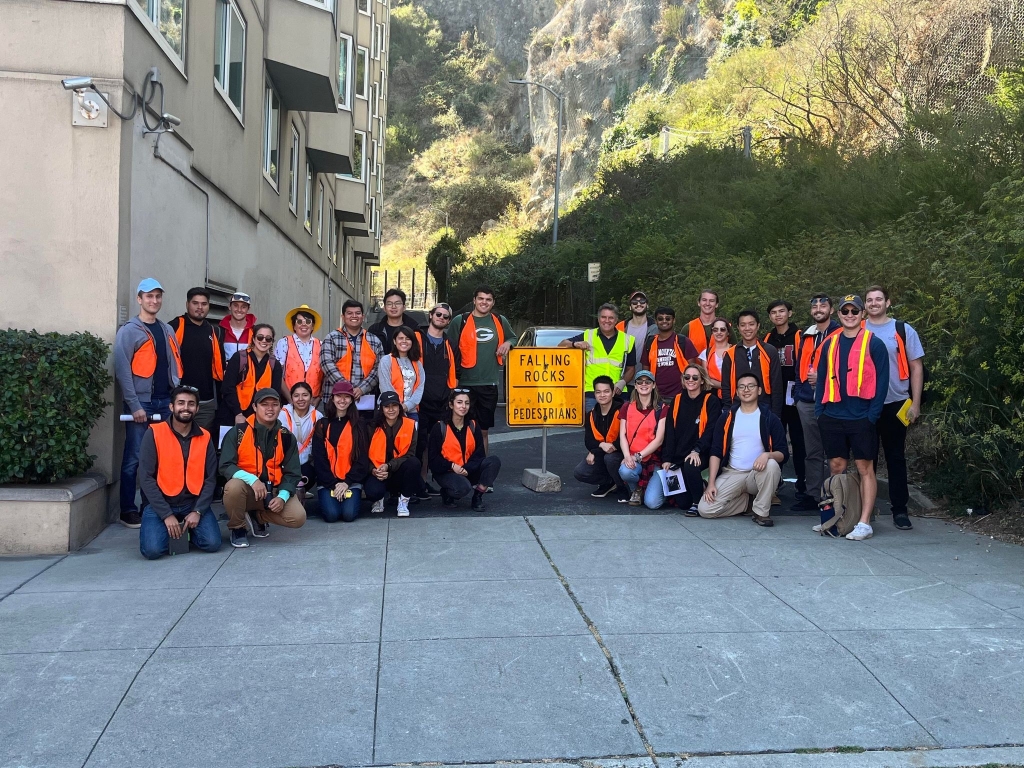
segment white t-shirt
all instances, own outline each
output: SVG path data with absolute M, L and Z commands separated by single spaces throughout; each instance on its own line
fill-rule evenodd
M 896 320 L 890 319 L 880 325 L 867 320 L 865 327 L 885 343 L 889 356 L 889 375 L 888 390 L 885 400 L 886 404 L 905 400 L 910 397 L 910 379 L 900 380 L 897 359 L 898 346 L 897 341 Z M 906 336 L 906 349 L 908 361 L 913 361 L 924 357 L 924 351 L 918 334 L 909 324 L 905 324 Z
M 765 450 L 762 443 L 760 431 L 760 410 L 747 414 L 740 409 L 735 413 L 732 439 L 729 447 L 728 468 L 738 471 L 750 471 L 755 461 Z
M 311 459 L 312 442 L 307 440 L 321 414 L 313 408 L 309 409 L 305 417 L 300 417 L 295 413 L 294 408 L 291 404 L 285 404 L 279 413 L 278 422 L 288 429 L 294 436 L 300 449 L 300 463 L 304 464 Z M 307 443 L 303 449 L 303 443 Z

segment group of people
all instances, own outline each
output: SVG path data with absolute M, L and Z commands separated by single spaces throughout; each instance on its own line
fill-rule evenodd
M 271 524 L 297 528 L 306 522 L 305 499 L 315 496 L 325 522 L 356 520 L 365 502 L 375 514 L 383 511 L 386 496 L 395 497 L 398 517 L 410 515 L 409 505 L 437 496 L 450 508 L 469 494 L 473 511 L 484 511 L 483 495 L 491 490 L 501 468 L 499 457 L 488 455 L 488 432 L 494 424 L 502 359 L 516 342 L 508 319 L 494 313 L 494 292 L 484 285 L 475 292 L 472 310 L 456 316 L 445 302 L 431 308 L 424 329 L 406 311 L 406 294 L 395 288 L 385 293 L 383 319 L 364 330 L 364 307 L 352 299 L 342 305 L 342 325 L 321 340 L 315 336 L 321 325 L 321 315 L 304 304 L 288 312 L 284 321 L 291 332 L 278 340 L 273 325 L 256 321 L 249 295 L 239 292 L 230 297 L 229 314 L 216 324 L 209 322 L 210 294 L 204 287 L 188 290 L 185 313 L 166 324 L 158 319 L 164 293 L 159 281 L 148 277 L 138 285 L 139 314 L 117 331 L 114 362 L 127 420 L 120 480 L 120 521 L 128 527 L 140 528 L 140 551 L 151 559 L 167 554 L 175 540 L 185 536 L 199 549 L 214 550 L 222 545 L 219 525 L 211 508 L 215 495 L 222 492 L 232 547 L 248 547 L 249 537 L 266 538 Z M 142 512 L 136 500 L 141 486 Z
M 739 339 L 734 342 L 732 322 L 718 315 L 719 297 L 714 290 L 703 290 L 698 301 L 699 315 L 676 333 L 675 310 L 660 306 L 649 316 L 647 295 L 638 290 L 630 298 L 630 318 L 620 321 L 616 305 L 603 304 L 598 311 L 598 327 L 561 341 L 560 346 L 585 350 L 585 457 L 574 470 L 577 481 L 598 486 L 591 496 L 603 499 L 615 491 L 620 502 L 657 509 L 670 500 L 688 516 L 721 517 L 749 513 L 759 526 L 773 526 L 770 510 L 778 501 L 782 467 L 792 456 L 796 478 L 796 511 L 814 511 L 822 504 L 825 478 L 845 474 L 852 454 L 860 489 L 859 521 L 845 538 L 862 541 L 874 535 L 871 520 L 877 495 L 876 465 L 880 450 L 885 454 L 894 527 L 911 530 L 905 446 L 907 429 L 919 416 L 924 384 L 923 346 L 914 328 L 889 316 L 890 298 L 884 287 L 872 284 L 862 296 L 849 294 L 836 301 L 822 292 L 809 299 L 810 324 L 802 331 L 793 324 L 794 305 L 780 298 L 766 307 L 771 329 L 761 336 L 761 316 L 749 308 L 735 318 Z

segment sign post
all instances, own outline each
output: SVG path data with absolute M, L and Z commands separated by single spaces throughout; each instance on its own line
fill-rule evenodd
M 562 488 L 559 476 L 547 471 L 547 428 L 551 426 L 582 426 L 584 418 L 584 359 L 582 350 L 554 348 L 513 348 L 509 353 L 506 364 L 507 376 L 507 418 L 509 427 L 542 427 L 541 469 L 529 468 L 524 470 L 522 481 L 526 487 L 539 492 L 557 492 Z

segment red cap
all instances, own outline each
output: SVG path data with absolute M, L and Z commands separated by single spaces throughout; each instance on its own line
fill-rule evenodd
M 346 381 L 339 381 L 334 386 L 332 390 L 332 395 L 343 394 L 349 395 L 349 396 L 354 398 L 354 390 L 350 382 Z

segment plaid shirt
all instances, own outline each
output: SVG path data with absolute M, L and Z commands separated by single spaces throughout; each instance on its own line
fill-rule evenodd
M 345 353 L 352 338 L 345 329 L 338 329 L 330 333 L 321 343 L 320 361 L 325 383 L 322 391 L 328 395 L 336 382 L 345 380 L 337 366 L 337 362 Z M 353 345 L 351 356 L 352 365 L 350 382 L 354 388 L 359 387 L 365 395 L 373 392 L 378 383 L 378 367 L 380 359 L 384 353 L 380 339 L 372 333 L 367 333 L 365 338 L 376 355 L 375 363 L 369 375 L 364 378 L 361 363 L 362 343 Z

